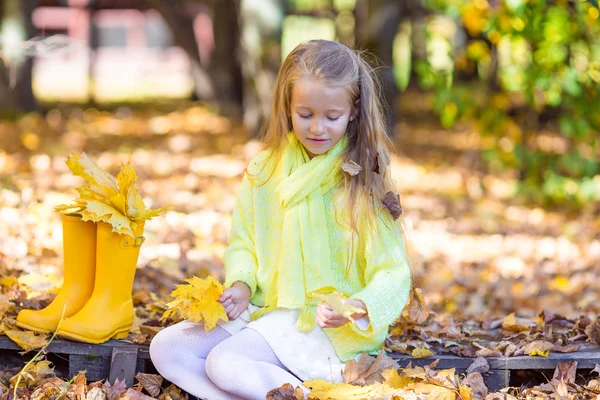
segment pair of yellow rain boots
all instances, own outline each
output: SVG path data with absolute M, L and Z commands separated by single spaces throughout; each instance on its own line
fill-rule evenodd
M 135 318 L 132 297 L 132 289 L 140 247 L 144 240 L 142 223 L 136 228 L 135 237 L 113 233 L 110 225 L 105 223 L 83 222 L 79 216 L 63 215 L 64 283 L 62 288 L 50 305 L 40 311 L 22 310 L 17 317 L 17 325 L 22 328 L 40 332 L 54 332 L 58 326 L 63 310 L 65 319 L 60 325 L 58 335 L 73 340 L 89 343 L 102 343 L 112 338 L 119 339 L 126 338 Z

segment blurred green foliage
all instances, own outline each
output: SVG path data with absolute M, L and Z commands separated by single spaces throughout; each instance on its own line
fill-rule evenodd
M 412 22 L 413 43 L 423 41 L 421 54 L 415 51 L 412 62 L 419 85 L 436 91 L 435 108 L 443 125 L 449 127 L 464 118 L 474 119 L 480 128 L 485 157 L 492 173 L 512 169 L 519 172 L 521 194 L 541 203 L 567 203 L 579 206 L 600 199 L 600 138 L 600 20 L 598 7 L 591 2 L 558 0 L 502 0 L 491 2 L 484 0 L 422 0 L 432 13 L 421 23 Z M 411 62 L 405 51 L 399 50 L 394 67 L 399 88 L 407 86 L 407 63 Z M 397 46 L 406 49 L 408 40 L 401 38 L 411 29 L 400 26 Z

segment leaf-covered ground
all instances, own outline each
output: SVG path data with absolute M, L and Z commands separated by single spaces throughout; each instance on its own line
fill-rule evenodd
M 549 352 L 571 352 L 583 344 L 592 345 L 600 342 L 600 292 L 597 284 L 600 274 L 600 207 L 597 203 L 577 212 L 561 209 L 550 210 L 523 204 L 512 196 L 513 174 L 494 175 L 486 173 L 479 155 L 479 138 L 470 126 L 460 126 L 451 131 L 443 130 L 426 118 L 418 118 L 425 106 L 414 100 L 405 114 L 417 117 L 400 121 L 397 150 L 392 160 L 393 173 L 398 183 L 415 275 L 431 314 L 414 303 L 411 318 L 429 317 L 420 324 L 403 317 L 391 330 L 386 346 L 389 350 L 421 357 L 434 353 L 452 353 L 467 357 L 526 354 L 545 357 Z M 21 308 L 41 308 L 50 302 L 61 282 L 62 252 L 60 217 L 52 207 L 74 199 L 81 179 L 73 176 L 64 162 L 71 152 L 85 151 L 104 169 L 116 176 L 121 164 L 130 161 L 139 175 L 138 187 L 148 207 L 173 206 L 166 212 L 146 224 L 134 289 L 137 318 L 128 341 L 147 344 L 164 323 L 158 321 L 176 284 L 193 275 L 223 277 L 222 259 L 228 236 L 231 213 L 244 168 L 251 157 L 262 148 L 239 127 L 201 107 L 191 105 L 168 111 L 119 108 L 110 112 L 74 109 L 53 110 L 44 117 L 32 114 L 0 125 L 0 331 L 25 346 L 32 340 L 14 326 L 16 315 Z M 564 387 L 548 383 L 541 393 L 564 393 L 563 399 L 585 390 L 569 376 Z M 11 379 L 18 371 L 6 370 L 0 374 L 0 394 L 5 398 L 12 398 Z M 85 385 L 89 399 L 93 388 L 102 384 L 83 385 L 80 377 L 69 383 L 48 383 L 48 387 L 81 390 Z M 43 379 L 37 375 L 21 388 L 19 396 L 28 396 L 44 386 Z M 430 371 L 421 376 L 407 376 L 406 368 L 399 376 L 417 383 L 430 384 L 436 373 Z M 593 375 L 585 378 L 592 393 L 600 393 Z M 460 395 L 461 380 L 452 380 L 454 398 Z M 526 399 L 524 392 L 514 389 L 510 394 Z M 166 392 L 143 393 L 166 399 Z M 118 398 L 114 391 L 103 389 L 108 398 Z M 43 396 L 38 391 L 38 399 L 53 398 L 50 392 Z M 131 392 L 128 398 L 141 398 Z

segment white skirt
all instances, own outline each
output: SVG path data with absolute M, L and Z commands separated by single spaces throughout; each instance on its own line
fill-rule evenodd
M 229 322 L 219 321 L 218 325 L 233 335 L 245 328 L 251 328 L 263 336 L 281 362 L 285 366 L 302 381 L 314 379 L 320 379 L 331 382 L 341 382 L 344 365 L 336 355 L 334 347 L 325 333 L 317 324 L 310 333 L 304 333 L 297 331 L 296 326 L 299 310 L 285 309 L 278 309 L 267 313 L 255 321 L 250 321 L 250 313 L 259 308 L 250 304 L 248 309 L 238 319 Z

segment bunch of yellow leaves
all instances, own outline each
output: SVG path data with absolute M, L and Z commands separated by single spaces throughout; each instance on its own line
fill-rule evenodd
M 213 276 L 209 276 L 205 279 L 195 277 L 185 280 L 188 284 L 177 285 L 177 287 L 170 295 L 176 299 L 167 304 L 168 309 L 161 318 L 162 321 L 179 313 L 183 318 L 198 322 L 203 321 L 205 330 L 207 332 L 214 328 L 219 320 L 229 321 L 223 306 L 218 300 L 225 288 Z
M 146 209 L 145 205 L 141 196 L 134 185 L 137 179 L 135 169 L 129 163 L 122 165 L 116 179 L 97 165 L 86 153 L 81 154 L 72 154 L 66 162 L 74 175 L 84 178 L 87 182 L 77 189 L 81 197 L 73 204 L 59 205 L 54 209 L 65 214 L 80 214 L 83 221 L 105 222 L 111 225 L 114 232 L 131 236 L 133 237 L 138 224 L 157 216 L 160 212 L 164 211 L 167 207 L 154 210 Z

